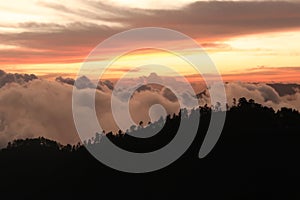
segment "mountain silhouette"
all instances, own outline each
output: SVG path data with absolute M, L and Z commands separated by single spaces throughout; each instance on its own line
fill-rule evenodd
M 263 106 L 251 99 L 239 98 L 227 112 L 226 122 L 221 136 L 215 147 L 209 155 L 202 159 L 198 159 L 198 153 L 207 130 L 213 110 L 207 106 L 197 108 L 193 112 L 200 112 L 200 118 L 198 134 L 189 149 L 176 161 L 167 167 L 154 172 L 141 174 L 133 174 L 116 171 L 97 161 L 86 149 L 82 144 L 72 145 L 62 145 L 57 142 L 41 137 L 30 139 L 20 139 L 12 141 L 0 152 L 1 186 L 1 195 L 13 198 L 29 199 L 36 198 L 44 199 L 63 198 L 88 198 L 99 199 L 103 198 L 158 199 L 192 198 L 203 199 L 296 199 L 300 198 L 299 183 L 300 173 L 299 169 L 300 137 L 300 114 L 296 110 L 285 108 L 275 111 L 271 108 Z M 193 115 L 186 115 L 185 110 L 181 110 L 177 115 L 169 116 L 164 121 L 160 120 L 154 123 L 140 122 L 138 127 L 133 127 L 129 132 L 109 133 L 105 134 L 112 142 L 121 148 L 134 152 L 150 152 L 161 148 L 172 140 L 175 136 L 181 120 L 193 120 Z M 134 137 L 134 135 L 146 133 L 152 130 L 160 130 L 157 134 L 145 139 Z M 101 145 L 98 132 L 86 145 Z

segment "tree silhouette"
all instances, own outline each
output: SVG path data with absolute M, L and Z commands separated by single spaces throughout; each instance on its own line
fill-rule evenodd
M 176 135 L 180 123 L 184 123 L 188 120 L 195 120 L 196 114 L 200 114 L 199 128 L 195 139 L 190 147 L 178 160 L 167 167 L 155 172 L 143 174 L 131 174 L 118 172 L 97 161 L 80 142 L 76 145 L 62 144 L 42 137 L 27 139 L 17 139 L 8 143 L 6 148 L 0 150 L 1 190 L 1 196 L 8 194 L 10 198 L 17 197 L 21 199 L 35 197 L 41 198 L 49 194 L 57 197 L 76 198 L 80 197 L 87 198 L 89 194 L 96 195 L 93 199 L 105 196 L 118 198 L 147 197 L 155 194 L 155 198 L 174 199 L 183 194 L 185 198 L 240 199 L 254 199 L 267 192 L 266 200 L 270 197 L 278 197 L 282 199 L 299 199 L 299 186 L 296 182 L 300 179 L 298 158 L 300 151 L 299 145 L 300 137 L 300 115 L 298 111 L 288 108 L 282 108 L 277 111 L 273 109 L 259 104 L 252 99 L 240 98 L 236 104 L 233 99 L 233 106 L 227 110 L 227 116 L 222 134 L 218 142 L 210 154 L 203 159 L 198 159 L 198 153 L 210 122 L 211 112 L 224 112 L 206 105 L 193 109 L 189 112 L 185 109 L 146 125 L 139 123 L 139 128 L 133 126 L 126 132 L 120 131 L 116 133 L 109 132 L 95 133 L 94 139 L 90 139 L 83 145 L 101 145 L 101 137 L 106 137 L 119 147 L 128 151 L 145 153 L 157 150 L 169 143 Z M 157 133 L 147 138 L 138 138 L 133 136 L 143 134 L 150 134 Z

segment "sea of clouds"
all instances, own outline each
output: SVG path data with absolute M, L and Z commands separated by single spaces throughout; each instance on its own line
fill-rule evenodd
M 58 141 L 64 144 L 68 143 L 74 144 L 80 141 L 74 124 L 72 112 L 72 95 L 74 80 L 70 78 L 65 78 L 59 77 L 54 81 L 40 79 L 33 75 L 25 75 L 5 73 L 4 71 L 0 71 L 0 147 L 5 147 L 8 142 L 20 138 L 26 138 L 42 136 Z M 209 104 L 210 100 L 207 88 L 215 87 L 216 91 L 220 86 L 216 84 L 197 86 L 198 91 L 194 94 L 188 91 L 183 90 L 185 83 L 174 78 L 166 77 L 161 77 L 154 73 L 148 76 L 140 77 L 140 81 L 145 84 L 137 89 L 130 98 L 129 105 L 131 117 L 137 125 L 142 120 L 145 124 L 151 121 L 155 121 L 159 119 L 161 115 L 178 113 L 180 106 L 177 100 L 178 98 L 184 107 L 191 108 L 190 102 L 196 98 L 199 102 L 199 105 Z M 258 103 L 271 107 L 277 110 L 283 107 L 288 107 L 300 110 L 300 93 L 299 88 L 294 85 L 290 85 L 290 92 L 285 94 L 279 93 L 278 84 L 276 88 L 271 84 L 257 83 L 229 82 L 225 84 L 226 93 L 229 107 L 233 105 L 233 98 L 245 97 L 248 99 L 253 99 Z M 95 98 L 97 117 L 102 128 L 107 131 L 118 131 L 118 127 L 115 123 L 111 108 L 111 96 L 114 89 L 114 84 L 110 81 L 101 81 L 96 85 L 92 83 L 87 77 L 81 77 L 76 86 L 84 91 L 82 97 L 76 102 L 82 109 L 83 115 L 86 109 L 91 109 L 90 105 L 86 104 L 85 97 L 96 89 L 96 98 Z M 125 84 L 124 87 L 118 88 L 117 95 L 119 104 L 127 104 L 126 100 L 132 91 L 128 91 Z M 161 85 L 147 84 L 147 80 L 159 79 L 168 88 Z M 177 87 L 177 98 L 170 88 Z M 84 122 L 88 126 L 90 126 L 88 117 Z M 120 109 L 119 114 L 121 117 L 125 111 Z M 153 106 L 154 105 L 162 105 L 163 109 Z M 124 124 L 129 128 L 132 124 Z M 137 81 L 133 79 L 128 81 Z

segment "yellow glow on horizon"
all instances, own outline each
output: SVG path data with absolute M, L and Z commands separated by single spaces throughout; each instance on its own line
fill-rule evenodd
M 279 67 L 296 67 L 300 66 L 300 50 L 299 46 L 300 42 L 300 31 L 291 31 L 287 32 L 269 33 L 255 35 L 243 36 L 230 39 L 224 42 L 232 48 L 223 51 L 221 50 L 214 52 L 209 53 L 209 55 L 215 63 L 222 73 L 226 73 L 234 71 L 238 72 L 239 71 L 241 72 L 246 69 L 253 68 L 258 66 Z
M 34 74 L 42 78 L 53 80 L 55 78 L 59 76 L 69 77 L 71 78 L 75 78 L 78 71 L 82 63 L 65 63 L 61 64 L 32 64 L 14 65 L 10 65 L 6 66 L 5 71 L 12 73 L 23 73 Z
M 204 48 L 222 75 L 243 73 L 248 70 L 260 66 L 264 66 L 272 68 L 287 67 L 300 67 L 300 30 L 283 30 L 280 32 L 273 32 L 240 36 L 229 38 L 220 38 L 215 41 L 197 41 L 201 44 L 212 42 L 211 47 Z M 107 20 L 95 19 L 81 15 L 79 11 L 85 11 L 85 10 L 105 16 L 114 13 L 109 10 L 95 8 L 95 4 L 88 4 L 84 1 L 80 0 L 74 0 L 71 5 L 68 0 L 28 0 L 26 1 L 14 0 L 8 1 L 0 1 L 0 32 L 7 36 L 24 32 L 39 32 L 56 30 L 55 28 L 51 28 L 51 24 L 65 26 L 75 22 L 92 24 L 113 27 L 126 27 L 126 23 Z M 1 62 L 1 68 L 7 72 L 20 73 L 33 73 L 43 77 L 50 78 L 60 74 L 64 76 L 75 77 L 88 51 L 74 45 L 74 49 L 78 48 L 80 52 L 68 57 L 69 50 L 64 51 L 60 51 L 59 47 L 50 50 L 56 53 L 57 57 L 45 54 L 39 54 L 43 49 L 34 48 L 34 46 L 30 47 L 12 40 L 13 42 L 5 44 L 0 44 L 0 50 L 3 52 Z M 184 75 L 194 74 L 193 68 L 181 59 L 174 59 L 174 55 L 163 52 L 138 51 L 124 56 L 120 59 L 112 66 L 114 70 L 107 71 L 107 78 L 114 78 L 120 76 L 127 70 L 142 63 L 155 64 L 159 64 L 169 66 L 177 70 Z M 170 1 L 166 0 L 108 0 L 105 4 L 118 8 L 123 7 L 131 8 L 154 9 L 178 9 L 196 0 L 177 0 L 176 4 L 170 5 Z M 187 49 L 185 56 L 195 56 L 196 54 L 192 51 Z M 106 60 L 101 60 L 101 64 L 108 64 Z M 39 25 L 32 27 L 29 23 L 35 23 Z M 209 73 L 209 69 L 204 69 L 203 73 Z M 134 76 L 146 75 L 141 72 Z M 44 25 L 50 25 L 50 28 L 43 28 Z M 164 73 L 161 69 L 153 69 L 160 71 Z M 183 49 L 180 45 L 183 44 L 179 42 L 179 47 Z M 45 50 L 48 50 L 46 45 Z
M 104 75 L 104 79 L 117 78 L 121 76 L 128 71 L 133 70 L 130 72 L 132 77 L 148 76 L 150 73 L 155 72 L 164 75 L 171 76 L 177 74 L 170 74 L 170 72 L 164 68 L 165 67 L 169 68 L 177 72 L 178 74 L 183 75 L 195 74 L 196 70 L 188 63 L 185 60 L 178 56 L 169 52 L 161 50 L 142 50 L 131 52 L 116 59 L 113 62 L 107 69 Z M 153 66 L 150 72 L 149 68 L 145 72 L 143 66 Z M 135 71 L 135 69 L 140 67 L 144 70 L 139 71 Z M 162 68 L 158 66 L 163 66 Z
M 262 66 L 275 68 L 286 67 L 300 67 L 300 49 L 298 44 L 300 44 L 300 31 L 290 31 L 288 32 L 283 32 L 244 36 L 233 38 L 222 42 L 230 46 L 230 48 L 224 49 L 208 49 L 210 48 L 205 49 L 212 60 L 222 75 L 231 74 L 236 74 L 243 73 L 250 69 L 258 66 Z M 192 67 L 183 60 L 170 53 L 163 51 L 156 50 L 154 51 L 145 50 L 135 51 L 121 57 L 110 66 L 111 70 L 108 70 L 105 75 L 105 79 L 114 79 L 119 77 L 125 72 L 134 66 L 138 66 L 142 64 L 159 64 L 171 67 L 173 68 L 183 75 L 196 74 Z M 42 64 L 22 64 L 8 65 L 3 69 L 9 72 L 34 73 L 40 76 L 48 78 L 52 78 L 61 74 L 62 76 L 75 77 L 82 64 L 83 63 L 48 63 Z M 144 72 L 137 72 L 132 76 L 142 76 L 152 72 Z M 185 56 L 195 56 L 194 52 L 187 50 Z M 5 45 L 2 49 L 7 49 L 14 48 L 14 46 Z M 108 65 L 108 60 L 96 61 L 100 62 L 104 65 Z M 152 71 L 157 71 L 163 74 L 164 72 L 156 67 Z M 238 77 L 235 79 L 239 80 L 243 77 Z M 261 74 L 260 78 L 262 78 L 264 74 Z M 234 81 L 234 76 L 231 77 Z

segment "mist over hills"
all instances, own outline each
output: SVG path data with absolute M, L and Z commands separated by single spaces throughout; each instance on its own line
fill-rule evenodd
M 60 142 L 63 144 L 76 144 L 79 140 L 73 121 L 72 110 L 72 91 L 75 80 L 71 78 L 58 77 L 55 81 L 51 81 L 39 78 L 32 74 L 15 74 L 7 73 L 1 70 L 0 73 L 0 102 L 0 147 L 6 146 L 7 142 L 14 139 L 43 136 Z M 147 80 L 155 78 L 163 80 L 165 84 L 180 88 L 183 83 L 179 82 L 171 77 L 161 77 L 153 72 L 150 76 L 140 77 L 141 82 L 146 83 L 138 88 L 130 99 L 131 115 L 136 125 L 141 121 L 146 123 L 156 121 L 162 116 L 179 112 L 179 106 L 177 98 L 169 88 L 157 85 L 147 84 Z M 285 84 L 279 83 L 273 84 L 255 83 L 231 82 L 225 84 L 226 93 L 229 107 L 234 105 L 234 98 L 237 100 L 242 97 L 249 99 L 253 99 L 258 103 L 272 108 L 277 111 L 282 107 L 286 107 L 300 110 L 300 94 L 298 90 L 299 84 Z M 86 77 L 81 77 L 76 86 L 84 91 L 84 95 L 90 95 L 93 89 L 97 88 L 96 97 L 96 110 L 98 114 L 98 120 L 104 130 L 109 131 L 117 132 L 119 129 L 113 118 L 110 105 L 112 91 L 114 88 L 114 82 L 107 80 L 102 80 L 97 85 Z M 201 86 L 201 89 L 195 96 L 183 90 L 179 92 L 179 97 L 182 102 L 188 102 L 183 106 L 190 108 L 188 103 L 191 99 L 198 98 L 199 106 L 210 105 L 210 99 L 208 90 L 204 87 L 219 87 L 216 85 L 212 84 L 208 86 Z M 125 86 L 117 91 L 118 100 L 120 104 L 126 104 L 125 100 L 131 92 Z M 161 104 L 165 109 L 165 113 L 160 110 L 155 110 L 149 113 L 150 108 L 156 104 Z M 82 107 L 83 112 L 87 109 L 91 109 L 84 103 L 84 99 L 77 104 Z M 129 123 L 125 125 L 129 128 L 132 124 Z M 90 133 L 86 136 L 91 136 L 95 133 Z M 85 122 L 89 127 L 89 120 Z M 124 114 L 120 111 L 120 117 Z M 134 79 L 127 81 L 137 81 Z

